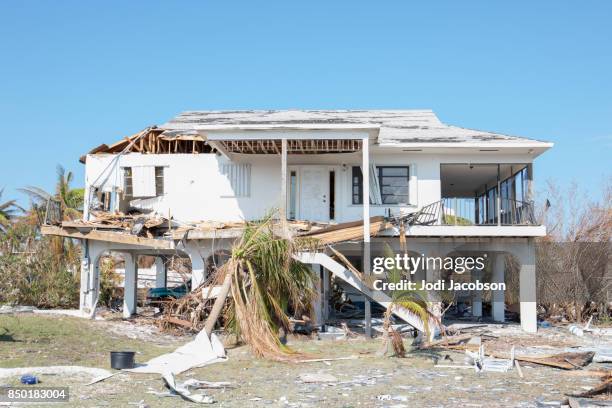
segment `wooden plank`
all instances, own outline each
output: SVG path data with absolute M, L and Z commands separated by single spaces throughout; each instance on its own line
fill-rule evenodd
M 351 240 L 363 239 L 364 230 L 362 221 L 358 221 L 354 222 L 344 223 L 301 235 L 319 240 L 320 244 L 327 244 Z M 388 227 L 382 216 L 377 216 L 372 218 L 371 216 L 369 226 L 370 236 L 375 235 Z
M 62 228 L 75 228 L 81 231 L 86 230 L 100 229 L 117 230 L 126 230 L 123 227 L 115 225 L 90 222 L 86 223 L 71 221 L 62 221 Z
M 61 236 L 78 239 L 88 239 L 92 240 L 134 245 L 147 247 L 157 249 L 175 249 L 173 241 L 135 236 L 117 232 L 92 230 L 88 232 L 82 232 L 75 228 L 65 228 L 54 226 L 43 225 L 40 232 L 44 235 L 52 235 Z
M 164 317 L 164 320 L 169 323 L 190 329 L 194 328 L 192 323 L 188 321 L 177 318 L 176 317 L 168 316 L 169 317 Z

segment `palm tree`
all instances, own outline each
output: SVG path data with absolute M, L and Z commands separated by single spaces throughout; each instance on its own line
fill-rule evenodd
M 289 331 L 289 310 L 299 312 L 308 310 L 315 295 L 314 285 L 317 279 L 308 267 L 294 259 L 293 255 L 301 249 L 313 246 L 312 242 L 280 237 L 275 233 L 278 229 L 273 216 L 269 215 L 263 221 L 247 224 L 241 239 L 234 244 L 230 259 L 218 269 L 217 276 L 218 283 L 227 282 L 233 300 L 226 314 L 226 327 L 249 345 L 256 356 L 279 360 L 290 360 L 300 355 L 281 343 L 278 336 L 279 330 Z M 213 324 L 217 316 L 211 316 Z
M 0 190 L 0 232 L 6 233 L 7 228 L 11 221 L 16 216 L 18 211 L 24 211 L 24 209 L 17 204 L 16 200 L 9 200 L 5 202 L 2 202 L 2 195 L 4 191 L 4 188 Z
M 73 188 L 70 186 L 74 177 L 73 173 L 65 170 L 63 166 L 57 164 L 57 181 L 54 195 L 41 188 L 33 186 L 29 186 L 19 189 L 30 197 L 35 205 L 40 206 L 44 206 L 50 198 L 59 201 L 61 213 L 64 220 L 73 220 L 81 217 L 82 213 L 82 208 L 84 200 L 84 189 L 80 188 Z

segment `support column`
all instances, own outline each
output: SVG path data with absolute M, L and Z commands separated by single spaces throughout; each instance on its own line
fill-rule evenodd
M 212 251 L 210 249 L 206 249 L 202 246 L 198 245 L 198 241 L 188 241 L 185 247 L 185 251 L 188 255 L 190 259 L 192 272 L 191 277 L 192 282 L 191 287 L 192 291 L 199 287 L 207 278 L 206 260 Z
M 283 138 L 281 142 L 282 146 L 281 157 L 281 197 L 280 212 L 279 216 L 282 222 L 287 219 L 287 213 L 286 209 L 287 201 L 287 139 Z
M 123 317 L 128 318 L 137 313 L 137 292 L 138 270 L 138 256 L 131 253 L 124 253 L 125 264 L 124 285 Z
M 502 290 L 492 291 L 492 319 L 497 322 L 505 322 L 505 291 Z M 492 279 L 492 283 L 501 283 L 505 282 L 504 271 L 505 273 L 505 254 L 499 253 L 494 256 Z
M 529 239 L 520 257 L 521 266 L 519 278 L 520 280 L 520 314 L 521 326 L 524 331 L 531 333 L 537 332 L 537 317 L 536 294 L 536 263 L 535 248 L 533 239 Z
M 498 163 L 497 168 L 497 181 L 496 202 L 496 207 L 497 226 L 501 226 L 502 222 L 501 217 L 501 208 L 502 204 L 501 199 L 501 183 L 500 170 L 500 166 Z
M 167 263 L 166 265 L 167 257 L 156 257 L 155 260 L 154 267 L 156 272 L 155 283 L 155 288 L 165 288 L 167 285 Z
M 329 271 L 321 266 L 322 271 L 323 289 L 323 295 L 322 293 L 323 303 L 322 305 L 323 309 L 323 318 L 325 322 L 330 316 L 330 306 L 329 302 L 331 295 L 331 275 Z
M 315 285 L 315 289 L 316 295 L 312 302 L 313 313 L 312 320 L 312 325 L 316 327 L 322 326 L 324 322 L 322 308 L 322 304 L 323 300 L 321 294 L 322 290 L 321 273 L 320 274 L 321 267 L 320 265 L 312 264 L 310 268 L 312 272 L 317 278 Z
M 482 317 L 482 290 L 472 290 L 472 317 Z M 474 268 L 472 272 L 472 282 L 476 282 L 478 280 L 482 280 L 483 274 L 483 270 L 481 269 Z
M 370 275 L 371 264 L 370 257 L 370 192 L 369 179 L 370 169 L 369 154 L 369 138 L 364 138 L 362 141 L 362 179 L 363 214 L 363 272 L 366 277 Z M 364 296 L 365 320 L 365 335 L 368 339 L 372 336 L 371 317 L 371 303 L 369 298 Z
M 191 255 L 190 256 L 192 268 L 192 282 L 191 289 L 192 291 L 199 287 L 207 278 L 206 273 L 206 268 L 205 263 L 203 259 L 198 253 Z
M 432 291 L 427 293 L 429 304 L 429 308 L 433 315 L 439 318 L 443 317 L 442 316 L 442 303 L 440 293 L 436 291 Z M 427 283 L 428 282 L 438 282 L 441 278 L 441 270 L 436 267 L 436 263 L 434 262 L 431 268 L 426 268 L 425 273 Z M 427 253 L 427 257 L 437 257 L 439 252 L 433 251 Z
M 99 244 L 94 241 L 85 239 L 81 241 L 83 250 L 81 262 L 80 293 L 79 310 L 86 316 L 93 316 L 99 294 L 99 259 L 104 250 Z

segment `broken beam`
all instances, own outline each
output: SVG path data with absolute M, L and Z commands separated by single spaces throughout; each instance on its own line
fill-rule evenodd
M 65 228 L 54 226 L 43 225 L 40 232 L 44 235 L 51 235 L 60 236 L 77 239 L 87 239 L 91 240 L 143 246 L 155 249 L 174 249 L 174 245 L 173 241 L 142 237 L 116 232 L 92 230 L 88 232 L 82 232 L 75 228 Z

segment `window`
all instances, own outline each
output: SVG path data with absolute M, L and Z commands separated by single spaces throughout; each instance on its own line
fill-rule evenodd
M 128 168 L 124 168 L 124 188 L 125 196 L 130 198 L 133 197 L 133 193 L 132 174 L 132 168 L 130 167 L 126 167 Z
M 156 196 L 159 196 L 164 195 L 164 167 L 155 167 L 155 184 Z
M 363 200 L 362 193 L 363 193 L 362 186 L 363 179 L 361 170 L 359 166 L 352 166 L 352 204 L 363 204 Z
M 377 166 L 381 194 L 382 204 L 408 204 L 409 200 L 408 194 L 409 178 L 409 167 L 393 166 Z
M 289 212 L 288 219 L 292 220 L 296 219 L 297 195 L 297 171 L 290 171 L 290 183 L 289 190 L 290 194 L 289 199 Z
M 383 205 L 388 204 L 409 204 L 409 183 L 410 179 L 408 166 L 376 166 L 376 172 L 379 182 L 381 197 L 381 202 Z M 362 188 L 363 178 L 360 166 L 352 166 L 352 204 L 363 204 L 363 186 Z M 369 203 L 372 204 L 371 198 Z
M 335 172 L 334 170 L 330 170 L 329 175 L 329 210 L 329 216 L 330 220 L 334 220 L 335 218 Z
M 130 199 L 135 198 L 134 193 L 134 172 L 132 167 L 127 167 L 123 169 L 124 189 L 124 193 L 126 198 Z M 156 166 L 154 169 L 155 196 L 159 196 L 164 195 L 165 191 L 164 182 L 164 166 Z

